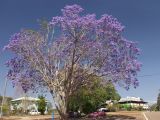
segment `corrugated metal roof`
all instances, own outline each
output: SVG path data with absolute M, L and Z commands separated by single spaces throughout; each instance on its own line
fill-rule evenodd
M 125 97 L 127 98 L 122 98 L 118 101 L 120 102 L 133 101 L 142 102 L 143 101 L 144 103 L 143 99 L 142 99 L 139 97 Z
M 24 100 L 33 101 L 38 101 L 39 99 L 40 98 L 27 97 L 23 97 L 19 98 L 11 100 L 11 102 Z

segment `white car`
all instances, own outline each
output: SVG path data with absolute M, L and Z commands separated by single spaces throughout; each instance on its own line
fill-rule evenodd
M 99 109 L 98 110 L 98 111 L 103 112 L 108 112 L 108 109 L 106 108 L 101 108 Z
M 31 115 L 40 115 L 40 112 L 36 111 L 37 110 L 33 110 L 28 113 Z

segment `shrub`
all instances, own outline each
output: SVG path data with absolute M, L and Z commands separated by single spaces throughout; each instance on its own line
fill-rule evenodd
M 3 115 L 9 115 L 10 112 L 9 107 L 8 105 L 3 105 L 2 108 Z
M 38 111 L 42 114 L 40 115 L 44 115 L 45 109 L 46 111 L 46 106 L 45 97 L 41 96 L 39 96 L 40 101 L 39 99 L 38 104 Z

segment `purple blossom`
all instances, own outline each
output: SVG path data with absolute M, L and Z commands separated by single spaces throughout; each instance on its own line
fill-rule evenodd
M 63 14 L 63 16 L 64 16 L 71 19 L 73 18 L 73 19 L 79 16 L 77 15 L 83 11 L 83 7 L 82 9 L 79 5 L 74 4 L 76 5 L 68 5 L 64 7 L 65 8 L 61 10 Z

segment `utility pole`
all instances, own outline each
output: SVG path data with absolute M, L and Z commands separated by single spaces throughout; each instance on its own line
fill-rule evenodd
M 1 105 L 0 118 L 2 118 L 3 114 L 3 110 L 4 100 L 5 98 L 7 85 L 8 79 L 6 77 L 5 82 L 5 84 L 4 89 L 2 101 Z

